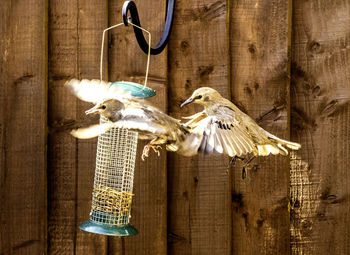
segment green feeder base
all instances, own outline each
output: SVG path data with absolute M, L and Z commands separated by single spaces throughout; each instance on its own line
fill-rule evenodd
M 130 224 L 129 224 L 122 226 L 118 226 L 105 224 L 97 223 L 93 221 L 89 220 L 87 220 L 81 224 L 79 228 L 87 232 L 106 235 L 115 236 L 130 236 L 137 235 L 138 231 L 135 227 Z
M 140 84 L 132 82 L 120 81 L 116 81 L 118 82 L 112 82 L 112 85 L 122 88 L 123 90 L 131 92 L 131 95 L 137 97 L 147 98 L 148 97 L 152 97 L 156 95 L 156 92 L 153 90 Z

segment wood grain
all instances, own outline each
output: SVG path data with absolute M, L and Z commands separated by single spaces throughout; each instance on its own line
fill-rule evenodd
M 69 133 L 69 126 L 76 120 L 76 106 L 77 100 L 63 85 L 68 78 L 77 76 L 77 65 L 76 60 L 78 55 L 76 34 L 77 28 L 77 17 L 78 10 L 69 5 L 68 1 L 65 2 L 50 0 L 49 25 L 50 32 L 49 37 L 50 42 L 49 49 L 49 77 L 48 112 L 49 116 L 48 123 L 49 127 L 48 146 L 48 254 L 57 254 L 61 252 L 64 254 L 74 254 L 75 250 L 76 222 L 76 169 L 77 165 L 76 158 L 76 140 Z
M 285 0 L 263 1 L 255 1 L 245 0 L 232 3 L 230 17 L 231 90 L 233 102 L 245 112 L 257 120 L 260 125 L 271 133 L 283 138 L 288 138 L 288 123 L 287 119 L 288 97 L 288 23 L 289 1 Z M 280 156 L 268 156 L 270 157 L 255 159 L 247 168 L 247 178 L 242 180 L 242 165 L 237 163 L 233 176 L 232 202 L 233 208 L 233 228 L 232 232 L 233 244 L 233 254 L 289 254 L 289 213 L 288 209 L 289 201 L 289 173 L 288 158 Z
M 107 11 L 106 2 L 88 1 L 81 2 L 77 1 L 60 1 L 50 0 L 50 20 L 49 27 L 50 31 L 49 68 L 50 75 L 49 94 L 49 134 L 48 161 L 49 191 L 48 195 L 49 201 L 49 227 L 48 250 L 49 254 L 80 254 L 84 253 L 91 254 L 106 254 L 107 237 L 90 234 L 77 229 L 81 223 L 89 218 L 94 174 L 96 151 L 96 139 L 84 141 L 79 141 L 73 138 L 69 133 L 72 128 L 83 125 L 87 125 L 92 121 L 84 118 L 84 112 L 91 105 L 80 102 L 62 85 L 70 78 L 99 78 L 99 59 L 101 38 L 103 29 L 107 26 Z M 99 122 L 96 117 L 95 123 Z
M 227 172 L 228 159 L 223 156 L 198 156 L 190 158 L 182 157 L 174 153 L 168 153 L 168 254 L 231 254 L 231 215 L 230 176 Z M 179 105 L 189 97 L 196 88 L 206 86 L 213 87 L 226 97 L 228 96 L 227 50 L 226 9 L 226 1 L 204 1 L 177 1 L 176 6 L 173 29 L 168 48 L 169 106 L 169 114 L 178 118 L 189 115 L 202 109 L 193 105 L 180 109 Z
M 123 1 L 72 0 L 13 1 L 3 0 L 0 6 L 0 215 L 0 254 L 290 254 L 350 254 L 350 180 L 348 169 L 350 162 L 350 105 L 350 2 L 346 0 L 293 0 L 265 0 L 241 0 L 233 1 L 211 0 L 176 1 L 174 25 L 167 50 L 160 55 L 151 57 L 149 86 L 157 90 L 157 96 L 150 100 L 158 107 L 178 118 L 200 111 L 200 107 L 192 105 L 180 109 L 179 105 L 198 87 L 208 86 L 214 88 L 255 119 L 267 130 L 283 138 L 302 143 L 302 149 L 289 157 L 273 156 L 254 160 L 247 168 L 247 178 L 242 180 L 242 166 L 240 162 L 227 172 L 228 159 L 223 156 L 199 156 L 187 158 L 163 150 L 159 158 L 153 152 L 144 163 L 139 159 L 145 142 L 139 142 L 135 176 L 131 223 L 141 232 L 135 237 L 117 238 L 86 233 L 78 229 L 79 225 L 90 217 L 97 140 L 77 140 L 69 135 L 70 129 L 99 122 L 97 117 L 86 117 L 84 111 L 91 106 L 71 96 L 62 85 L 70 78 L 99 78 L 100 47 L 102 32 L 107 26 L 122 22 L 121 10 Z M 104 78 L 114 81 L 125 80 L 143 83 L 147 57 L 138 47 L 132 28 L 123 26 L 110 32 L 105 49 Z M 153 46 L 158 42 L 164 25 L 165 0 L 143 1 L 137 0 L 141 24 L 152 32 Z
M 349 199 L 350 190 L 349 167 L 350 161 L 349 154 L 350 88 L 349 84 L 350 76 L 350 1 L 294 1 L 293 20 L 292 91 L 292 121 L 291 125 L 292 137 L 301 143 L 303 147 L 294 157 L 291 173 L 292 184 L 291 189 L 291 228 L 292 234 L 291 245 L 293 254 L 350 254 L 350 233 L 349 222 L 350 212 Z
M 124 238 L 124 240 L 114 237 L 109 237 L 109 254 L 166 254 L 167 246 L 166 234 L 167 222 L 167 188 L 166 179 L 167 181 L 166 154 L 163 147 L 160 158 L 151 151 L 150 157 L 145 161 L 141 161 L 141 156 L 144 142 L 139 142 L 137 152 L 134 181 L 134 195 L 131 213 L 132 214 L 131 223 L 138 229 L 139 233 L 137 236 Z M 135 38 L 132 27 L 122 27 L 110 31 L 109 49 L 110 47 L 109 60 L 110 81 L 117 81 L 122 80 L 133 81 L 143 84 L 146 67 L 147 56 L 140 49 Z M 165 10 L 165 2 L 160 0 L 155 0 L 151 3 L 146 1 L 134 1 L 137 5 L 142 26 L 151 32 L 152 38 L 153 46 L 157 44 L 163 29 Z M 154 98 L 150 99 L 155 105 L 161 109 L 166 110 L 167 104 L 166 81 L 166 50 L 159 55 L 151 56 L 151 62 L 149 74 L 149 86 L 157 90 L 157 94 Z M 109 5 L 110 19 L 110 25 L 122 22 L 122 2 L 112 0 Z
M 1 204 L 0 254 L 44 254 L 46 250 L 46 218 L 47 214 L 46 201 L 46 142 L 47 56 L 47 14 L 48 8 L 47 1 L 6 1 L 1 1 L 0 10 L 0 85 L 1 104 L 0 117 L 1 164 L 0 175 L 0 200 Z
M 99 79 L 100 62 L 101 40 L 103 31 L 108 25 L 108 1 L 90 0 L 78 1 L 77 7 L 79 11 L 78 20 L 78 47 L 79 55 L 77 60 L 78 64 L 78 70 L 79 78 L 85 78 L 90 79 L 95 78 Z M 94 176 L 95 166 L 97 139 L 89 140 L 77 140 L 77 147 L 77 227 L 84 221 L 90 218 L 92 192 Z M 107 254 L 107 237 L 102 235 L 93 234 L 78 230 L 76 238 L 76 254 Z M 85 115 L 85 110 L 90 108 L 92 105 L 78 100 L 77 107 L 77 119 L 83 119 Z M 107 72 L 107 59 L 105 57 L 104 72 L 106 78 Z

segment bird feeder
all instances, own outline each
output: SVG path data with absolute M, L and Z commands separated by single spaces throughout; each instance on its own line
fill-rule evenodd
M 92 193 L 92 203 L 90 219 L 80 225 L 80 229 L 89 232 L 100 234 L 118 236 L 125 236 L 136 235 L 139 231 L 128 222 L 131 217 L 131 208 L 133 196 L 133 188 L 134 172 L 137 144 L 138 136 L 137 132 L 121 128 L 113 128 L 98 137 L 96 163 L 93 192 Z M 111 83 L 113 85 L 130 92 L 132 96 L 147 98 L 155 95 L 156 92 L 146 87 L 149 66 L 150 54 L 150 45 L 149 47 L 146 75 L 144 85 L 132 82 L 127 82 L 121 81 Z M 109 30 L 125 23 L 121 23 L 104 30 L 102 38 L 101 56 L 100 77 L 102 81 L 102 66 L 103 50 L 105 33 Z M 149 34 L 149 45 L 151 38 L 150 33 L 142 28 L 130 22 L 128 23 L 135 26 Z M 101 115 L 100 123 L 104 123 L 110 121 Z

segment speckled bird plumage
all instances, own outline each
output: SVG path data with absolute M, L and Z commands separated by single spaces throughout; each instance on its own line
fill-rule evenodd
M 191 128 L 191 135 L 195 137 L 196 143 L 192 145 L 192 149 L 206 154 L 215 153 L 224 153 L 232 157 L 239 156 L 243 156 L 251 153 L 256 156 L 266 156 L 270 154 L 278 154 L 287 155 L 288 151 L 286 147 L 290 149 L 297 150 L 301 147 L 300 144 L 287 141 L 279 138 L 271 134 L 259 126 L 253 119 L 243 112 L 231 102 L 223 97 L 214 89 L 206 87 L 202 87 L 194 91 L 191 97 L 184 102 L 181 106 L 191 103 L 195 103 L 203 105 L 204 109 L 203 111 L 186 118 L 190 120 L 185 124 Z
M 186 149 L 181 145 L 188 133 L 188 129 L 176 119 L 164 113 L 141 98 L 135 97 L 110 83 L 98 80 L 78 80 L 74 79 L 67 82 L 66 85 L 72 93 L 82 100 L 88 102 L 95 103 L 94 107 L 86 111 L 86 114 L 97 113 L 107 118 L 110 122 L 90 126 L 86 128 L 82 128 L 72 131 L 71 134 L 77 138 L 84 139 L 95 137 L 109 130 L 114 127 L 121 128 L 126 128 L 132 130 L 137 131 L 139 135 L 139 139 L 148 140 L 152 141 L 146 146 L 142 157 L 148 156 L 148 152 L 150 148 L 158 152 L 159 145 L 166 144 L 167 150 L 173 151 L 177 151 L 182 154 L 186 155 Z

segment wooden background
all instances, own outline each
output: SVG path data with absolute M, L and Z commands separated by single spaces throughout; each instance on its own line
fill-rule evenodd
M 151 100 L 174 117 L 187 116 L 200 108 L 193 105 L 180 110 L 179 106 L 197 87 L 208 86 L 215 88 L 258 121 L 267 130 L 279 136 L 302 144 L 302 149 L 289 157 L 273 156 L 254 160 L 247 169 L 247 178 L 242 180 L 241 164 L 227 171 L 228 157 L 218 156 L 185 158 L 173 153 L 163 153 L 159 159 L 153 153 L 147 161 L 141 163 L 139 155 L 135 171 L 134 200 L 131 221 L 141 233 L 135 237 L 119 238 L 91 234 L 78 230 L 78 226 L 89 217 L 97 140 L 75 140 L 68 132 L 71 128 L 98 121 L 84 116 L 84 112 L 89 106 L 70 95 L 62 85 L 69 78 L 99 78 L 99 58 L 102 29 L 121 21 L 121 8 L 124 1 L 110 0 L 2 0 L 0 7 L 0 141 L 1 145 L 0 178 L 0 254 L 252 254 L 350 254 L 350 147 L 350 0 L 231 0 L 176 0 L 174 24 L 168 47 L 161 55 L 151 57 L 150 85 L 157 90 L 157 96 Z M 114 81 L 123 80 L 142 81 L 145 71 L 146 57 L 138 47 L 131 28 L 123 27 L 110 32 L 104 64 L 104 77 Z M 165 0 L 136 0 L 142 25 L 152 32 L 155 46 L 163 29 L 165 8 Z

